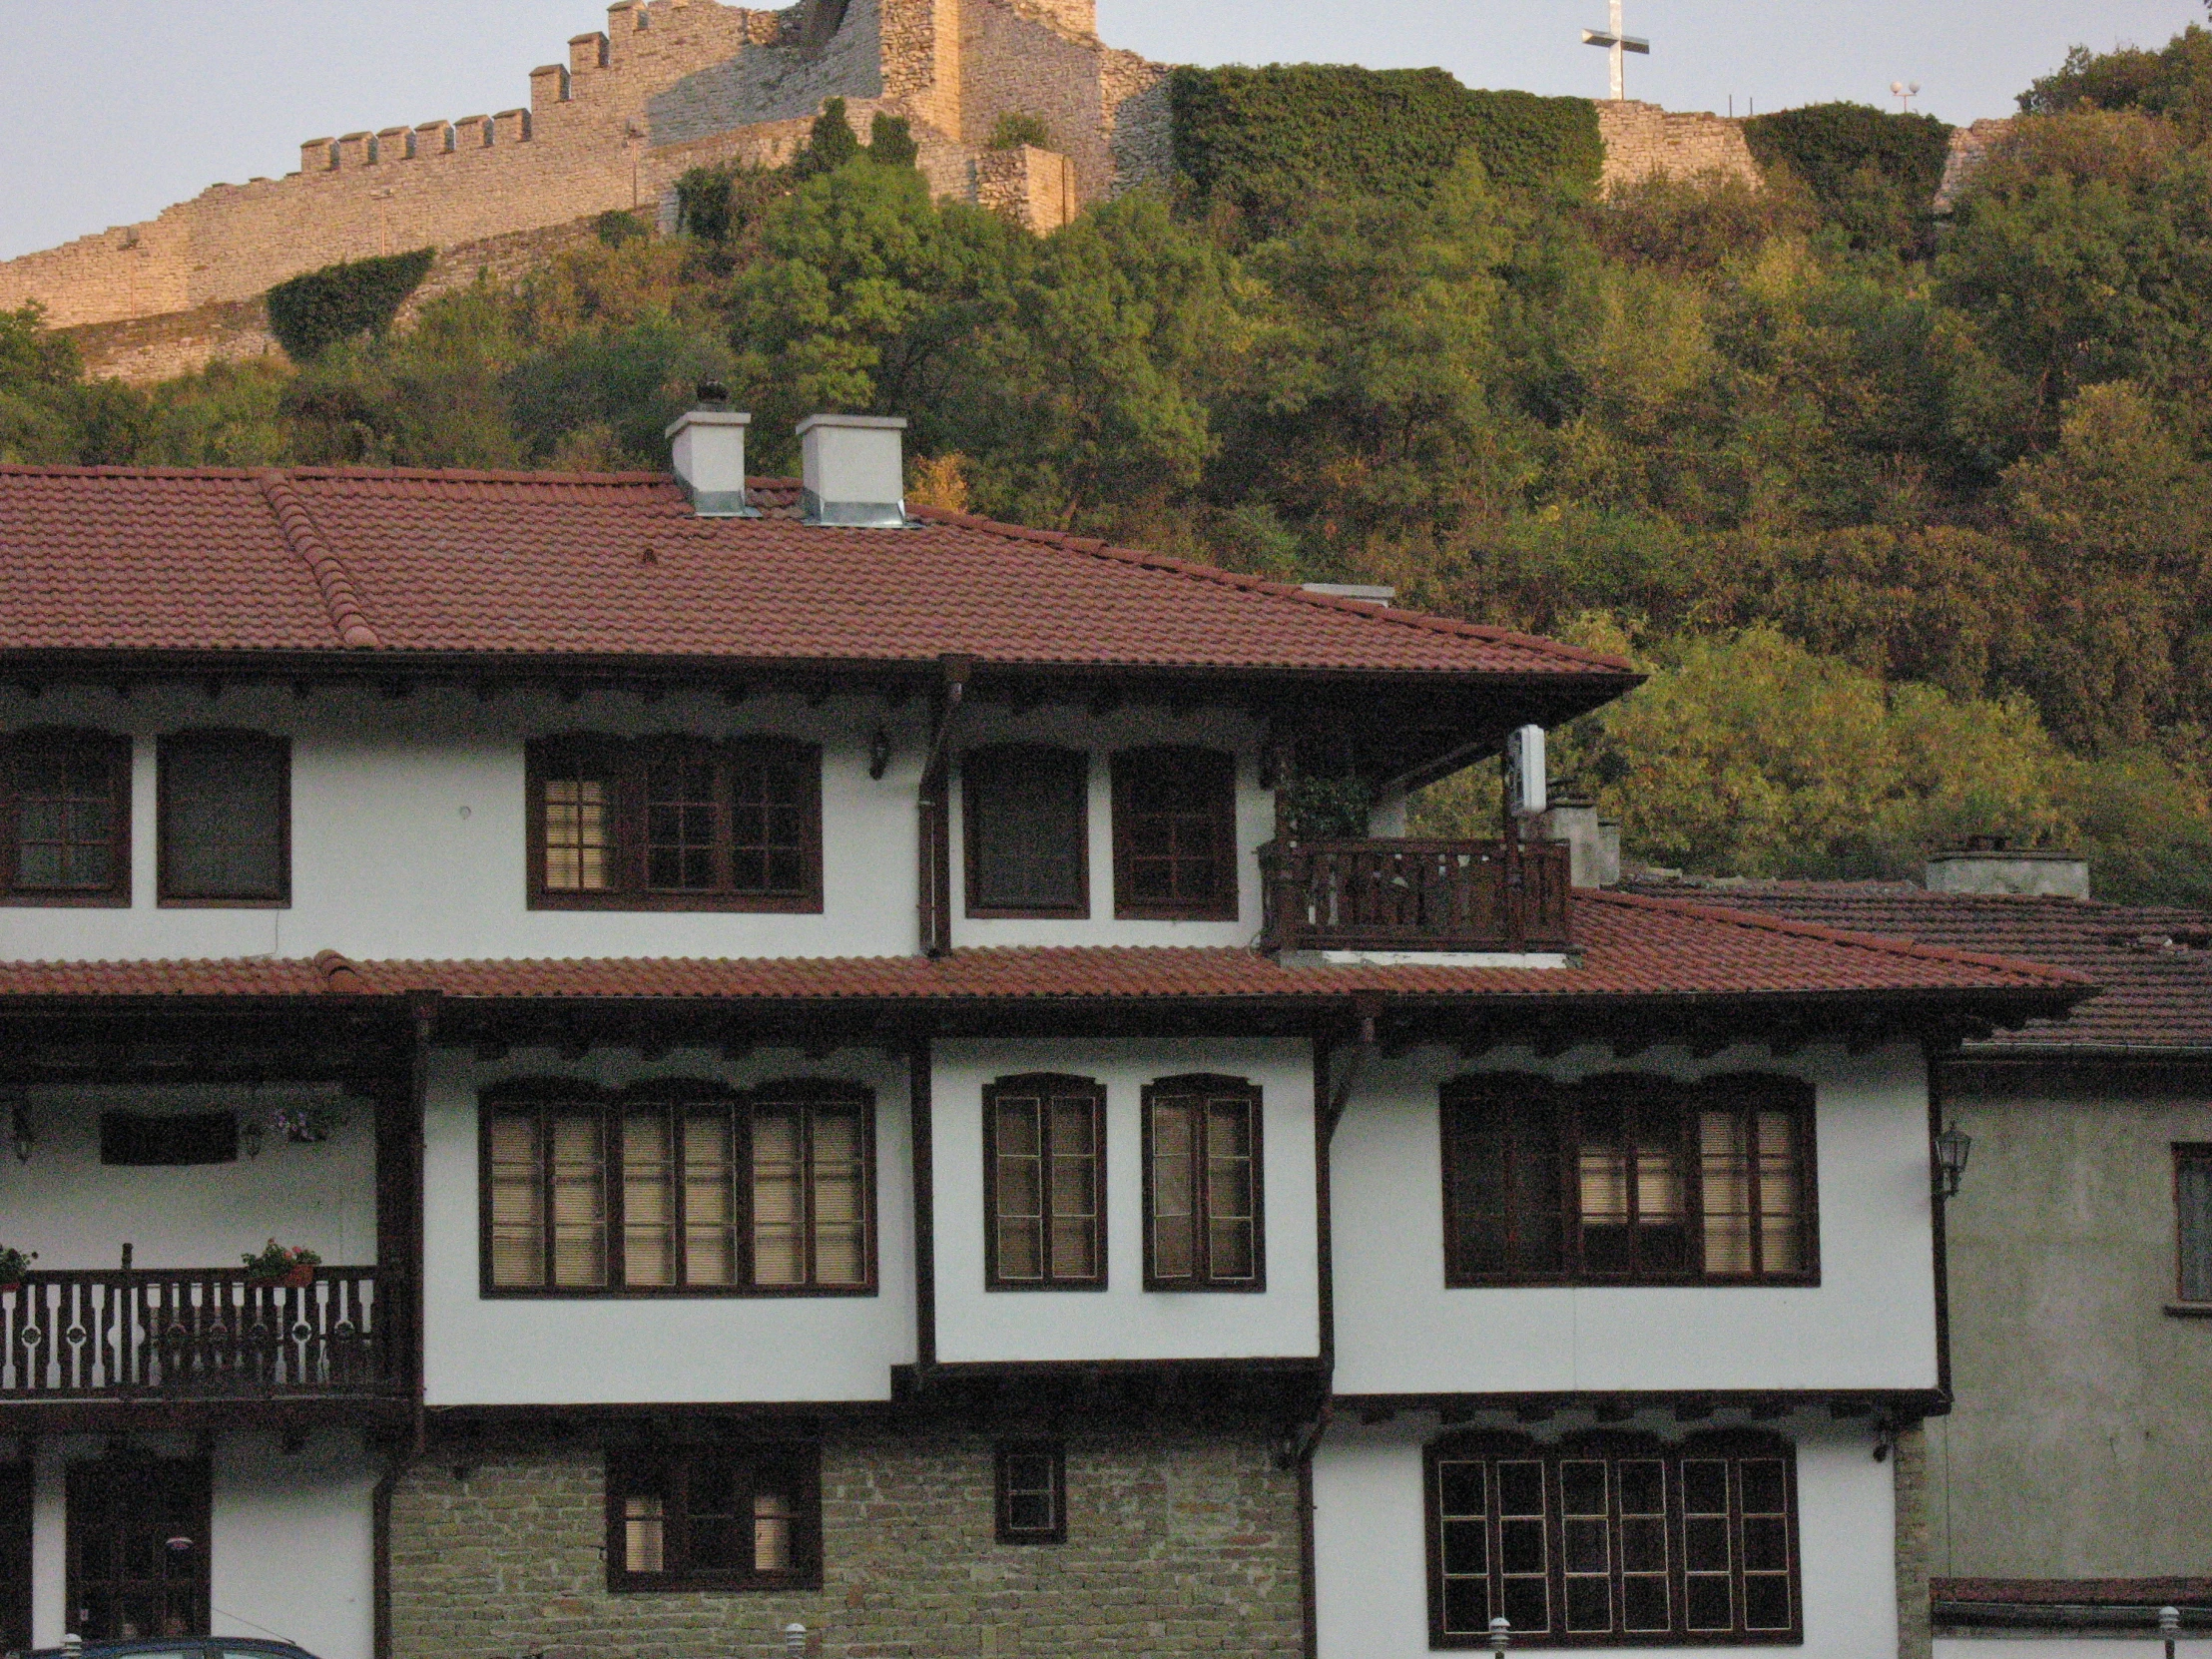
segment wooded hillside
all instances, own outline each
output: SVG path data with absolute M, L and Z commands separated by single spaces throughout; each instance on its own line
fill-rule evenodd
M 1569 777 L 1625 819 L 1631 853 L 1716 873 L 1904 873 L 1932 846 L 1977 831 L 2086 847 L 2105 895 L 2212 898 L 2212 36 L 2193 26 L 2161 51 L 2073 57 L 2023 95 L 2021 119 L 1944 225 L 1927 216 L 1941 124 L 1844 105 L 1761 118 L 1749 135 L 1770 187 L 1657 181 L 1596 201 L 1577 101 L 1467 94 L 1437 79 L 1335 70 L 1217 72 L 1178 85 L 1185 174 L 1176 192 L 1128 196 L 1039 241 L 976 209 L 931 203 L 895 122 L 856 147 L 841 120 L 790 171 L 688 179 L 685 234 L 665 239 L 612 215 L 599 242 L 504 289 L 485 284 L 428 302 L 413 325 L 322 346 L 309 362 L 221 367 L 144 392 L 82 380 L 71 347 L 27 314 L 0 315 L 0 458 L 34 460 L 591 468 L 665 465 L 661 428 L 702 376 L 725 378 L 754 413 L 758 467 L 791 468 L 793 421 L 826 407 L 907 415 L 918 499 L 1122 538 L 1289 578 L 1387 581 L 1421 607 L 1628 649 L 1653 671 L 1649 687 L 1560 739 Z M 1338 145 L 1277 143 L 1263 125 L 1323 104 L 1351 126 Z M 1430 824 L 1486 822 L 1493 803 L 1465 779 L 1430 792 Z M 1386 140 L 1378 109 L 1426 123 L 1423 145 Z

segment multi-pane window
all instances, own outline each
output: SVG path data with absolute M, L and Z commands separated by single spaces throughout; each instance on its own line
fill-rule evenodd
M 289 898 L 289 746 L 284 740 L 254 733 L 208 732 L 164 737 L 159 746 L 159 845 L 160 897 L 167 904 L 282 904 Z
M 662 738 L 629 743 L 569 738 L 532 745 L 529 752 L 531 899 L 540 908 L 712 908 L 807 912 L 821 909 L 820 751 L 813 746 L 759 737 L 716 744 L 705 740 Z
M 1000 1445 L 995 1453 L 996 1541 L 1006 1544 L 1058 1543 L 1066 1540 L 1065 1451 L 1059 1442 L 1019 1442 Z
M 2183 1303 L 2212 1304 L 2212 1144 L 2175 1144 L 2175 1193 L 2178 1252 L 2177 1300 Z
M 1094 1080 L 1049 1073 L 1000 1079 L 985 1089 L 986 1281 L 991 1289 L 1095 1289 L 1105 1286 L 1105 1094 Z
M 1149 1289 L 1264 1290 L 1260 1090 L 1244 1079 L 1196 1076 L 1163 1080 L 1145 1089 L 1143 1107 L 1145 1270 Z
M 645 1086 L 611 1098 L 563 1084 L 509 1086 L 485 1103 L 483 1121 L 485 1289 L 497 1293 L 665 1294 L 857 1292 L 872 1289 L 872 1106 L 864 1091 L 842 1085 L 799 1080 L 735 1093 L 711 1084 Z
M 0 898 L 23 904 L 128 904 L 130 888 L 129 849 L 131 748 L 129 740 L 100 734 L 50 731 L 19 734 L 0 745 Z
M 819 1588 L 821 1573 L 820 1451 L 809 1445 L 610 1451 L 607 1484 L 607 1554 L 610 1591 Z
M 1801 1642 L 1793 1449 L 1778 1437 L 1754 1431 L 1724 1431 L 1669 1445 L 1643 1436 L 1597 1433 L 1547 1447 L 1513 1434 L 1478 1432 L 1451 1436 L 1429 1447 L 1425 1460 L 1431 1646 L 1483 1647 L 1493 1616 L 1509 1620 L 1515 1647 Z
M 1235 761 L 1231 755 L 1194 748 L 1160 747 L 1118 753 L 1113 760 L 1115 911 L 1121 918 L 1236 919 L 1237 881 L 1235 846 Z
M 1006 745 L 975 750 L 963 757 L 966 907 L 970 916 L 1088 916 L 1087 872 L 1088 763 L 1083 753 L 1039 746 Z
M 1695 1281 L 1811 1283 L 1818 1276 L 1813 1094 L 1800 1080 L 1764 1075 L 1730 1076 L 1686 1085 L 1651 1076 L 1605 1076 L 1568 1086 L 1521 1074 L 1495 1074 L 1447 1083 L 1442 1098 L 1446 1281 L 1453 1286 L 1534 1282 L 1677 1283 Z

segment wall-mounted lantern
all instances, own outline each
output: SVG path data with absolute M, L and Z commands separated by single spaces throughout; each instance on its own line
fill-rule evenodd
M 1955 1197 L 1959 1190 L 1973 1140 L 1953 1123 L 1936 1137 L 1935 1146 L 1944 1198 Z
M 871 781 L 880 781 L 887 771 L 893 752 L 892 742 L 886 729 L 878 727 L 873 734 L 870 743 L 868 772 Z
M 24 1099 L 19 1096 L 13 1103 L 11 1115 L 11 1136 L 14 1153 L 19 1163 L 26 1163 L 30 1160 L 35 1143 L 28 1106 Z

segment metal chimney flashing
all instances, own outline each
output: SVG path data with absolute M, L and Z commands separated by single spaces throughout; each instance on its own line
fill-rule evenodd
M 671 440 L 673 471 L 699 517 L 748 518 L 762 516 L 750 503 L 746 491 L 745 441 L 751 415 L 723 408 L 703 407 L 685 411 L 666 427 L 663 435 Z
M 810 525 L 858 528 L 903 528 L 909 525 L 903 497 L 902 435 L 907 423 L 903 418 L 823 413 L 806 417 L 796 428 L 802 445 L 803 479 L 801 502 L 804 521 Z

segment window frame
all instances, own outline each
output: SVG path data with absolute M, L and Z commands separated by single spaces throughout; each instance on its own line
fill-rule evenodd
M 1059 1440 L 1031 1439 L 1002 1441 L 994 1447 L 994 1537 L 997 1544 L 1020 1547 L 1061 1544 L 1067 1542 L 1066 1465 L 1065 1443 Z M 1011 1516 L 1011 1463 L 1015 1457 L 1040 1457 L 1048 1460 L 1053 1521 L 1049 1528 L 1016 1527 Z
M 568 734 L 529 741 L 525 750 L 527 906 L 532 909 L 650 912 L 683 911 L 813 915 L 824 910 L 822 745 L 763 733 L 721 739 L 669 733 L 641 739 L 620 739 L 598 734 Z M 655 889 L 646 885 L 646 772 L 652 764 L 673 761 L 710 764 L 715 770 L 715 859 L 726 879 L 735 844 L 732 822 L 733 767 L 748 757 L 780 759 L 794 765 L 802 784 L 804 891 L 796 894 L 750 892 L 728 885 L 696 889 Z M 555 766 L 574 766 L 607 774 L 612 784 L 610 857 L 617 878 L 605 889 L 560 889 L 547 884 L 545 785 Z
M 1085 920 L 1091 916 L 1090 841 L 1090 787 L 1091 757 L 1088 751 L 1054 744 L 1010 742 L 982 745 L 961 754 L 961 770 L 963 895 L 965 916 L 974 919 L 1042 919 Z M 986 781 L 977 779 L 978 768 L 985 773 L 1019 755 L 1049 756 L 1066 761 L 1075 775 L 1076 816 L 1073 860 L 1077 874 L 1076 897 L 1065 905 L 1000 905 L 981 902 L 982 837 L 977 830 L 985 816 L 978 803 Z
M 1260 1085 L 1246 1078 L 1210 1073 L 1195 1073 L 1157 1079 L 1145 1085 L 1141 1094 L 1140 1155 L 1142 1170 L 1141 1218 L 1145 1290 L 1173 1293 L 1266 1293 L 1266 1270 L 1264 1093 Z M 1165 1279 L 1156 1270 L 1154 1116 L 1159 1099 L 1195 1097 L 1203 1101 L 1237 1094 L 1246 1100 L 1249 1117 L 1252 1175 L 1252 1274 L 1243 1278 L 1218 1277 L 1213 1273 L 1209 1204 L 1203 1172 L 1207 1157 L 1202 1134 L 1193 1141 L 1193 1274 Z M 1200 1255 L 1206 1258 L 1203 1272 L 1197 1267 Z
M 132 830 L 134 744 L 132 737 L 83 728 L 35 727 L 0 737 L 0 906 L 129 908 L 132 902 Z M 110 847 L 111 877 L 104 887 L 58 888 L 20 886 L 21 812 L 16 764 L 23 755 L 57 750 L 89 752 L 105 762 L 110 793 L 111 825 Z
M 2174 1211 L 2175 1215 L 2175 1272 L 2172 1308 L 2190 1313 L 2212 1313 L 2212 1296 L 2189 1296 L 2187 1283 L 2189 1218 L 2183 1206 L 2182 1180 L 2185 1169 L 2201 1167 L 2212 1177 L 2212 1142 L 2173 1142 L 2171 1146 Z M 2212 1203 L 2208 1205 L 2200 1225 L 2205 1229 L 2207 1249 L 2212 1249 Z
M 606 1583 L 610 1594 L 644 1594 L 701 1591 L 820 1591 L 823 1581 L 824 1535 L 820 1444 L 812 1441 L 761 1441 L 708 1446 L 608 1446 L 604 1466 Z M 668 1485 L 682 1497 L 662 1497 L 671 1512 L 663 1519 L 679 1545 L 688 1545 L 690 1514 L 687 1489 L 694 1470 L 719 1462 L 745 1465 L 753 1474 L 748 1487 L 758 1488 L 760 1471 L 770 1467 L 790 1472 L 794 1489 L 793 1567 L 784 1573 L 725 1567 L 678 1567 L 657 1574 L 628 1569 L 625 1503 L 645 1477 Z
M 241 728 L 197 728 L 160 736 L 156 742 L 157 774 L 156 842 L 157 904 L 166 908 L 288 908 L 292 900 L 291 863 L 291 822 L 292 812 L 291 745 L 288 737 Z M 172 759 L 180 749 L 226 744 L 263 749 L 276 759 L 276 880 L 275 893 L 231 895 L 185 895 L 172 892 L 171 852 L 174 839 L 171 825 Z
M 859 1084 L 819 1078 L 779 1079 L 739 1089 L 715 1079 L 653 1079 L 610 1090 L 572 1079 L 536 1078 L 505 1081 L 478 1091 L 479 1296 L 486 1300 L 587 1300 L 741 1298 L 853 1298 L 879 1295 L 876 1105 L 873 1090 Z M 755 1272 L 753 1114 L 760 1108 L 792 1105 L 841 1106 L 855 1109 L 859 1125 L 862 1280 L 853 1284 L 758 1284 Z M 604 1283 L 588 1286 L 551 1284 L 552 1227 L 541 1222 L 546 1284 L 507 1285 L 494 1282 L 492 1124 L 498 1113 L 528 1109 L 547 1114 L 562 1110 L 595 1111 L 600 1122 L 605 1264 Z M 731 1224 L 736 1242 L 736 1284 L 683 1284 L 686 1227 L 681 1210 L 685 1189 L 680 1146 L 672 1147 L 671 1191 L 679 1205 L 674 1221 L 678 1284 L 630 1286 L 626 1281 L 624 1179 L 620 1134 L 625 1113 L 645 1105 L 680 1108 L 705 1102 L 734 1115 L 732 1164 L 742 1163 Z M 814 1272 L 815 1244 L 811 1176 L 806 1240 L 810 1275 Z M 540 1158 L 551 1159 L 550 1137 L 542 1138 Z
M 1728 1073 L 1684 1083 L 1651 1074 L 1605 1073 L 1568 1084 L 1528 1072 L 1464 1073 L 1439 1087 L 1438 1127 L 1445 1288 L 1454 1290 L 1518 1286 L 1694 1286 L 1718 1288 L 1805 1288 L 1821 1284 L 1817 1090 L 1805 1080 L 1776 1073 Z M 1583 1102 L 1592 1096 L 1648 1107 L 1659 1104 L 1676 1116 L 1674 1140 L 1683 1169 L 1683 1217 L 1689 1236 L 1688 1265 L 1679 1270 L 1631 1268 L 1621 1271 L 1589 1268 L 1580 1198 Z M 1794 1172 L 1801 1200 L 1796 1221 L 1800 1268 L 1773 1272 L 1707 1272 L 1702 1113 L 1720 1111 L 1784 1111 L 1790 1116 Z M 1503 1273 L 1480 1272 L 1466 1264 L 1462 1214 L 1471 1202 L 1460 1192 L 1462 1163 L 1457 1147 L 1469 1121 L 1484 1110 L 1498 1113 L 1516 1138 L 1525 1123 L 1548 1122 L 1556 1155 L 1562 1241 L 1560 1270 L 1541 1271 L 1508 1266 Z M 1748 1223 L 1755 1253 L 1765 1249 L 1756 1206 Z M 1508 1208 L 1508 1250 L 1522 1212 Z
M 1499 1461 L 1540 1463 L 1547 1627 L 1539 1632 L 1516 1625 L 1513 1644 L 1545 1648 L 1802 1646 L 1805 1640 L 1801 1508 L 1795 1443 L 1767 1429 L 1744 1427 L 1711 1430 L 1671 1442 L 1637 1431 L 1594 1429 L 1544 1442 L 1504 1429 L 1449 1430 L 1424 1444 L 1421 1465 L 1428 1645 L 1438 1651 L 1488 1648 L 1487 1619 L 1501 1612 L 1504 1556 L 1494 1470 Z M 1622 1539 L 1624 1514 L 1617 1465 L 1651 1460 L 1663 1464 L 1663 1529 L 1669 1629 L 1625 1630 Z M 1684 1463 L 1727 1462 L 1730 1629 L 1688 1629 Z M 1606 1555 L 1609 1630 L 1569 1632 L 1562 1464 L 1592 1461 L 1606 1464 Z M 1454 1631 L 1446 1628 L 1441 1469 L 1445 1462 L 1484 1463 L 1484 1630 Z M 1745 1592 L 1746 1573 L 1773 1578 L 1774 1571 L 1746 1566 L 1743 1461 L 1781 1462 L 1790 1622 L 1787 1626 L 1750 1627 Z
M 1118 919 L 1146 919 L 1236 921 L 1241 911 L 1237 826 L 1238 758 L 1230 752 L 1189 745 L 1155 745 L 1117 751 L 1111 758 L 1114 916 Z M 1137 814 L 1131 801 L 1147 767 L 1179 765 L 1203 769 L 1214 775 L 1207 783 L 1220 794 L 1209 806 L 1216 887 L 1207 898 L 1164 902 L 1140 900 L 1134 896 L 1135 825 Z
M 983 1092 L 983 1207 L 986 1291 L 1025 1291 L 1088 1292 L 1108 1289 L 1108 1155 L 1107 1092 L 1103 1082 L 1073 1074 L 1034 1072 L 1000 1077 L 985 1085 Z M 1040 1253 L 1045 1272 L 1038 1279 L 1008 1278 L 1001 1273 L 999 1255 L 997 1108 L 1002 1098 L 1037 1096 L 1048 1107 L 1040 1113 L 1041 1182 Z M 1061 1276 L 1051 1272 L 1052 1210 L 1050 1101 L 1081 1095 L 1091 1099 L 1095 1174 L 1094 1246 L 1096 1273 L 1087 1277 Z

